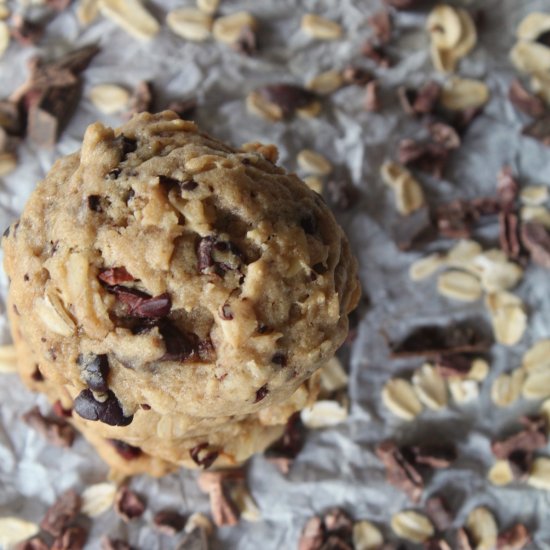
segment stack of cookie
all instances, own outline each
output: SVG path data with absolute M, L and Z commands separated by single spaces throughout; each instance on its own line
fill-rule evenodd
M 65 413 L 111 466 L 125 475 L 144 471 L 158 476 L 176 467 L 225 467 L 239 464 L 281 436 L 288 418 L 316 398 L 315 373 L 344 341 L 348 326 L 347 316 L 359 299 L 357 268 L 346 238 L 321 197 L 295 176 L 276 166 L 276 147 L 253 143 L 236 150 L 200 132 L 196 126 L 169 111 L 154 115 L 142 113 L 115 131 L 96 123 L 87 129 L 81 150 L 58 161 L 32 195 L 19 222 L 12 226 L 3 240 L 6 270 L 11 280 L 9 299 L 13 335 L 20 362 L 20 374 L 29 387 L 44 394 Z

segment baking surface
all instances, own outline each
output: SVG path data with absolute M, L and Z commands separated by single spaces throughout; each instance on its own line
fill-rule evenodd
M 481 301 L 466 305 L 438 296 L 433 279 L 413 284 L 407 275 L 410 264 L 430 250 L 450 248 L 452 241 L 437 240 L 419 252 L 400 252 L 394 244 L 394 229 L 400 223 L 391 192 L 378 175 L 381 162 L 392 157 L 401 138 L 421 136 L 421 123 L 403 114 L 394 92 L 400 83 L 415 87 L 436 76 L 429 57 L 424 13 L 399 12 L 395 16 L 396 37 L 388 49 L 398 62 L 390 70 L 377 69 L 360 55 L 361 45 L 370 33 L 366 18 L 382 6 L 378 1 L 221 0 L 221 14 L 247 9 L 261 21 L 260 53 L 250 59 L 217 42 L 189 43 L 172 34 L 165 25 L 153 42 L 138 42 L 103 17 L 82 30 L 71 9 L 52 20 L 39 49 L 54 54 L 97 41 L 102 50 L 84 73 L 84 96 L 54 152 L 37 151 L 25 142 L 19 148 L 20 163 L 16 171 L 0 179 L 0 219 L 2 227 L 16 219 L 35 184 L 59 156 L 77 150 L 85 127 L 96 119 L 117 126 L 121 117 L 101 115 L 86 97 L 91 87 L 99 83 L 118 83 L 131 89 L 141 80 L 152 80 L 159 97 L 158 102 L 195 96 L 200 100 L 195 119 L 204 130 L 235 145 L 257 140 L 278 145 L 281 166 L 297 171 L 296 154 L 304 148 L 314 149 L 329 158 L 339 172 L 347 171 L 361 198 L 351 210 L 336 213 L 360 261 L 360 280 L 371 302 L 352 345 L 342 349 L 340 355 L 350 372 L 350 417 L 337 427 L 308 432 L 306 445 L 285 477 L 261 456 L 253 458 L 248 469 L 249 487 L 260 509 L 262 520 L 218 529 L 212 548 L 267 549 L 294 548 L 306 519 L 332 505 L 345 507 L 356 519 L 369 519 L 381 527 L 387 540 L 395 540 L 388 523 L 393 513 L 412 506 L 403 493 L 386 483 L 384 470 L 373 449 L 385 437 L 406 443 L 451 437 L 459 448 L 459 457 L 449 469 L 435 472 L 427 484 L 424 497 L 441 491 L 456 513 L 456 525 L 462 525 L 473 506 L 485 505 L 493 511 L 502 529 L 522 521 L 533 534 L 532 548 L 550 548 L 550 493 L 517 484 L 504 488 L 493 487 L 485 477 L 493 459 L 489 441 L 507 430 L 521 414 L 537 412 L 540 403 L 521 400 L 504 410 L 492 404 L 489 393 L 493 378 L 519 366 L 523 352 L 536 340 L 550 335 L 550 278 L 545 270 L 530 265 L 516 293 L 526 302 L 530 325 L 520 344 L 509 348 L 496 344 L 491 351 L 491 373 L 481 386 L 480 400 L 424 413 L 409 424 L 391 415 L 379 399 L 382 386 L 392 375 L 419 367 L 421 360 L 390 360 L 382 329 L 393 336 L 404 335 L 410 327 L 423 322 L 443 322 L 475 316 L 489 322 Z M 462 146 L 453 153 L 443 182 L 418 174 L 429 202 L 435 204 L 454 198 L 472 198 L 494 194 L 498 170 L 509 163 L 522 185 L 550 185 L 550 150 L 534 140 L 519 137 L 524 120 L 507 100 L 509 82 L 518 75 L 508 60 L 516 26 L 527 13 L 550 8 L 547 0 L 481 0 L 466 3 L 469 10 L 484 9 L 486 21 L 476 49 L 461 62 L 459 75 L 485 80 L 491 90 L 491 101 L 467 131 Z M 15 375 L 2 375 L 0 390 L 0 516 L 14 515 L 36 522 L 61 491 L 74 486 L 79 491 L 106 478 L 107 469 L 80 437 L 69 451 L 52 447 L 21 421 L 20 415 L 38 402 L 46 412 L 45 400 L 26 391 Z M 244 104 L 247 93 L 260 85 L 284 81 L 301 85 L 320 72 L 352 63 L 374 70 L 380 81 L 383 107 L 379 113 L 367 113 L 362 108 L 363 92 L 359 87 L 345 87 L 323 101 L 323 112 L 316 118 L 270 123 L 248 113 Z M 175 540 L 155 533 L 149 525 L 152 513 L 163 508 L 208 512 L 208 500 L 195 485 L 196 474 L 182 471 L 159 480 L 136 478 L 132 486 L 147 497 L 148 505 L 144 520 L 126 525 L 112 512 L 93 520 L 87 548 L 97 549 L 102 534 L 124 538 L 139 549 L 166 549 L 175 547 Z M 0 97 L 6 96 L 25 79 L 24 62 L 34 51 L 14 44 L 0 60 Z M 312 11 L 341 22 L 346 38 L 333 42 L 314 41 L 299 31 L 301 14 Z M 1 272 L 0 333 L 2 344 L 10 341 L 5 312 L 6 276 Z M 160 21 L 166 12 L 184 3 L 166 0 L 149 3 Z M 498 229 L 496 225 L 484 227 L 477 240 L 494 245 Z

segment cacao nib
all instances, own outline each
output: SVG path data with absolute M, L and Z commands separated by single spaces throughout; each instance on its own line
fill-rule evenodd
M 59 417 L 61 418 L 65 418 L 72 417 L 72 409 L 65 409 L 62 405 L 60 400 L 58 400 L 53 404 L 52 408 L 53 412 Z
M 127 460 L 133 460 L 140 457 L 143 454 L 140 448 L 129 444 L 123 441 L 116 439 L 108 439 L 107 441 L 112 445 L 118 454 Z
M 135 87 L 129 101 L 128 108 L 128 119 L 135 114 L 143 112 L 152 112 L 152 110 L 154 99 L 154 92 L 153 85 L 149 82 L 145 81 L 141 81 Z
M 298 109 L 305 107 L 313 102 L 317 98 L 314 93 L 299 86 L 288 84 L 272 84 L 257 89 L 257 92 L 268 101 L 280 107 L 284 117 L 289 117 Z
M 521 241 L 523 245 L 528 251 L 533 262 L 547 269 L 550 269 L 550 234 L 546 228 L 540 223 L 532 222 L 522 223 L 520 233 Z
M 122 485 L 117 491 L 115 498 L 115 505 L 114 507 L 117 514 L 126 522 L 133 520 L 142 516 L 145 510 L 145 504 L 143 500 L 140 496 L 125 485 Z
M 134 281 L 134 277 L 123 267 L 115 267 L 102 270 L 98 276 L 100 280 L 108 285 L 113 286 L 118 285 L 124 282 L 129 282 Z
M 37 44 L 41 40 L 44 33 L 44 26 L 37 22 L 30 21 L 19 14 L 15 14 L 12 18 L 12 25 L 10 29 L 10 34 L 17 42 L 23 46 L 29 46 Z
M 382 68 L 387 68 L 391 67 L 391 61 L 384 49 L 380 46 L 375 44 L 369 40 L 364 43 L 361 50 L 362 55 L 367 58 L 371 60 L 378 66 Z
M 349 65 L 342 72 L 342 77 L 345 84 L 352 85 L 365 86 L 373 78 L 370 72 L 360 67 Z
M 546 112 L 546 107 L 542 99 L 528 91 L 518 79 L 512 81 L 510 86 L 508 95 L 509 99 L 515 108 L 525 114 L 533 118 L 542 117 Z
M 112 426 L 127 426 L 133 421 L 133 415 L 125 417 L 123 411 L 115 394 L 110 389 L 106 394 L 106 398 L 103 402 L 96 400 L 91 390 L 87 389 L 82 391 L 77 397 L 74 402 L 74 411 L 80 416 L 85 419 L 93 421 L 99 421 Z
M 292 461 L 299 453 L 303 447 L 305 439 L 305 428 L 301 420 L 300 412 L 297 412 L 290 416 L 285 427 L 285 431 L 282 437 L 274 443 L 265 451 L 265 455 L 269 460 L 273 460 L 280 468 L 283 473 L 288 473 Z
M 510 212 L 514 209 L 519 193 L 519 182 L 514 178 L 512 169 L 508 166 L 504 166 L 500 171 L 497 177 L 497 190 L 500 201 L 501 210 L 506 213 Z
M 48 510 L 40 523 L 40 527 L 45 531 L 55 537 L 59 537 L 80 511 L 81 505 L 81 497 L 72 489 L 66 491 L 60 495 L 56 501 Z
M 321 518 L 317 516 L 314 516 L 307 521 L 301 533 L 298 545 L 298 550 L 318 550 L 322 547 L 325 537 L 325 530 Z
M 199 344 L 198 339 L 194 334 L 185 334 L 178 329 L 173 323 L 164 318 L 158 325 L 159 331 L 165 344 L 166 352 L 160 360 L 167 361 L 184 361 L 188 359 L 196 359 Z
M 447 530 L 451 525 L 453 520 L 446 503 L 442 497 L 438 496 L 433 496 L 426 501 L 425 508 L 428 516 L 438 531 L 442 532 Z
M 414 462 L 418 465 L 425 465 L 436 469 L 449 467 L 453 461 L 457 459 L 457 453 L 455 447 L 451 445 L 445 445 L 441 444 L 436 446 L 414 446 L 410 448 L 414 457 Z
M 209 444 L 206 442 L 198 445 L 194 447 L 190 450 L 190 455 L 192 459 L 197 465 L 201 466 L 205 469 L 209 468 L 219 456 L 219 452 L 214 450 L 209 450 Z
M 517 214 L 511 212 L 507 213 L 503 212 L 499 216 L 499 240 L 501 248 L 511 260 L 515 260 L 519 259 L 521 255 L 521 245 L 519 231 L 519 218 Z
M 461 144 L 461 138 L 455 129 L 450 125 L 440 122 L 429 124 L 428 128 L 430 132 L 432 140 L 436 143 L 441 145 L 449 150 L 457 149 Z
M 381 107 L 381 103 L 379 95 L 379 82 L 376 80 L 372 80 L 366 85 L 365 89 L 365 93 L 363 105 L 365 110 L 368 112 L 376 112 L 380 111 Z
M 108 390 L 107 378 L 110 371 L 108 356 L 104 354 L 98 355 L 91 353 L 86 354 L 80 354 L 77 359 L 77 362 L 80 368 L 81 378 L 91 390 L 98 392 L 107 392 Z
M 430 174 L 434 177 L 441 179 L 449 157 L 449 149 L 440 143 L 430 142 L 420 142 L 410 139 L 405 139 L 400 142 L 398 153 L 398 161 L 402 164 L 409 166 Z
M 168 510 L 163 510 L 156 513 L 153 518 L 153 523 L 157 531 L 158 531 L 166 535 L 172 536 L 178 533 L 184 528 L 186 521 L 186 517 L 176 511 Z
M 544 424 L 538 425 L 534 424 L 533 426 L 529 426 L 525 429 L 501 441 L 496 441 L 492 443 L 492 452 L 497 459 L 508 459 L 511 454 L 516 451 L 520 451 L 528 453 L 535 451 L 545 446 L 548 441 Z
M 518 523 L 498 535 L 496 550 L 520 550 L 526 547 L 531 542 L 531 538 L 529 532 L 523 524 Z
M 68 528 L 58 537 L 54 541 L 51 550 L 83 550 L 88 536 L 87 530 L 80 526 L 73 526 Z
M 31 427 L 43 436 L 50 444 L 61 447 L 67 448 L 72 446 L 76 435 L 75 429 L 63 419 L 48 418 L 43 416 L 40 412 L 39 408 L 36 406 L 23 415 L 23 420 Z
M 215 241 L 214 237 L 209 236 L 201 238 L 198 244 L 197 252 L 198 262 L 198 269 L 200 273 L 205 273 L 208 268 L 213 266 L 214 264 L 212 253 Z
M 160 318 L 165 317 L 170 313 L 171 307 L 171 299 L 169 293 L 164 293 L 158 296 L 154 297 L 135 289 L 129 288 L 119 285 L 114 285 L 107 288 L 108 291 L 114 293 L 121 302 L 127 306 L 129 316 L 144 318 Z
M 254 403 L 257 403 L 262 400 L 268 395 L 269 391 L 266 384 L 260 388 L 256 391 L 255 399 Z
M 412 107 L 415 114 L 429 114 L 433 113 L 439 101 L 441 94 L 441 85 L 437 82 L 432 80 L 423 85 L 416 93 Z

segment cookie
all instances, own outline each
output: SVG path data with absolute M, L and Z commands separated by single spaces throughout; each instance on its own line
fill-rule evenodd
M 21 358 L 21 375 L 28 385 L 73 409 L 74 422 L 96 445 L 97 438 L 120 440 L 172 465 L 201 466 L 193 457 L 192 442 L 214 451 L 220 463 L 231 441 L 252 433 L 248 452 L 230 451 L 228 460 L 238 462 L 266 446 L 286 421 L 282 416 L 269 427 L 259 419 L 265 410 L 288 409 L 290 415 L 302 406 L 294 396 L 344 341 L 348 327 L 347 317 L 359 298 L 357 267 L 344 234 L 320 196 L 308 188 L 300 179 L 276 166 L 276 148 L 252 143 L 237 150 L 201 132 L 194 124 L 168 111 L 154 115 L 142 112 L 116 131 L 96 123 L 87 128 L 81 151 L 58 160 L 30 198 L 21 217 L 3 239 L 6 271 L 10 278 L 9 302 L 14 341 Z

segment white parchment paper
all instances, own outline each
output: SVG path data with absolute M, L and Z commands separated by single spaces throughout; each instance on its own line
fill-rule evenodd
M 460 525 L 474 505 L 486 504 L 495 514 L 502 529 L 523 521 L 535 534 L 531 548 L 550 548 L 550 494 L 520 484 L 496 489 L 485 478 L 492 461 L 490 439 L 510 429 L 521 413 L 535 412 L 540 404 L 522 401 L 508 409 L 497 409 L 488 398 L 491 382 L 499 374 L 517 367 L 523 352 L 533 341 L 550 335 L 550 273 L 531 266 L 517 292 L 529 306 L 530 326 L 520 345 L 511 348 L 493 347 L 491 374 L 483 384 L 480 400 L 437 413 L 427 412 L 410 424 L 389 415 L 380 401 L 380 388 L 394 373 L 418 367 L 419 361 L 390 361 L 381 328 L 397 336 L 419 322 L 444 321 L 474 315 L 485 316 L 483 304 L 464 305 L 437 296 L 433 279 L 415 285 L 408 280 L 407 269 L 420 252 L 399 253 L 392 239 L 393 228 L 400 222 L 393 205 L 393 197 L 378 175 L 379 165 L 393 154 L 400 139 L 419 135 L 422 126 L 402 113 L 394 93 L 398 84 L 418 85 L 435 75 L 429 59 L 423 13 L 400 13 L 395 16 L 396 36 L 389 48 L 398 63 L 390 70 L 378 70 L 359 55 L 361 45 L 370 33 L 366 18 L 381 7 L 380 0 L 221 0 L 221 14 L 247 9 L 261 21 L 260 54 L 249 59 L 218 43 L 186 43 L 165 27 L 152 42 L 138 42 L 108 21 L 100 18 L 86 29 L 80 28 L 72 9 L 53 19 L 39 48 L 22 48 L 14 43 L 0 60 L 0 97 L 5 97 L 26 78 L 25 60 L 37 50 L 53 55 L 95 41 L 103 48 L 84 75 L 84 97 L 56 149 L 46 153 L 24 143 L 19 149 L 20 164 L 16 171 L 0 179 L 0 226 L 6 226 L 19 215 L 29 194 L 57 157 L 77 150 L 85 127 L 96 119 L 118 126 L 120 117 L 101 115 L 85 97 L 91 85 L 116 82 L 131 88 L 142 79 L 152 80 L 162 105 L 166 100 L 197 96 L 201 102 L 195 119 L 207 131 L 236 145 L 255 140 L 275 143 L 280 149 L 282 166 L 296 170 L 295 155 L 305 147 L 324 153 L 339 170 L 348 170 L 354 184 L 361 192 L 361 199 L 351 211 L 337 214 L 359 258 L 361 281 L 372 302 L 353 345 L 340 352 L 350 372 L 351 417 L 335 428 L 310 432 L 304 449 L 286 478 L 260 455 L 251 460 L 248 472 L 251 491 L 261 510 L 262 521 L 218 530 L 211 545 L 217 549 L 294 549 L 306 518 L 332 505 L 344 506 L 356 519 L 368 518 L 380 526 L 388 540 L 395 540 L 388 525 L 391 514 L 411 506 L 404 494 L 386 483 L 383 467 L 374 454 L 375 444 L 387 436 L 405 442 L 451 438 L 461 453 L 451 469 L 436 472 L 428 482 L 424 498 L 439 491 L 446 495 Z M 515 73 L 507 58 L 518 22 L 529 12 L 550 9 L 550 0 L 480 0 L 462 3 L 472 10 L 483 8 L 487 19 L 477 47 L 460 65 L 460 75 L 484 79 L 491 88 L 491 100 L 482 116 L 472 124 L 460 149 L 454 153 L 444 182 L 420 176 L 430 202 L 435 203 L 454 198 L 493 194 L 500 166 L 510 164 L 523 184 L 550 185 L 550 149 L 519 135 L 524 120 L 507 101 L 508 86 Z M 79 490 L 104 479 L 108 470 L 82 438 L 67 452 L 50 446 L 20 420 L 20 415 L 37 403 L 47 412 L 46 401 L 28 392 L 14 374 L 0 378 L 0 516 L 13 515 L 37 522 L 59 493 L 72 486 Z M 351 62 L 376 70 L 381 82 L 383 110 L 375 115 L 362 110 L 363 91 L 356 87 L 343 88 L 325 101 L 322 116 L 271 124 L 247 114 L 244 102 L 247 92 L 264 83 L 285 81 L 302 84 L 320 71 L 347 66 Z M 148 550 L 175 548 L 178 539 L 156 534 L 151 528 L 152 513 L 168 506 L 186 512 L 208 511 L 208 499 L 197 490 L 194 473 L 182 471 L 159 480 L 136 478 L 132 486 L 147 496 L 148 506 L 144 519 L 126 526 L 111 510 L 93 522 L 87 548 L 98 549 L 101 534 L 124 537 L 135 547 Z M 346 36 L 337 42 L 314 41 L 299 31 L 301 15 L 311 11 L 341 22 Z M 148 4 L 161 22 L 171 8 L 192 5 L 192 1 L 159 0 Z M 6 276 L 1 273 L 0 340 L 6 343 L 10 340 L 5 313 Z M 495 226 L 483 232 L 484 244 L 494 244 Z M 451 244 L 440 240 L 429 248 L 445 248 Z

